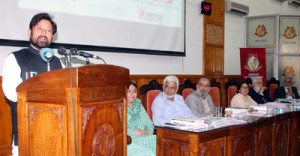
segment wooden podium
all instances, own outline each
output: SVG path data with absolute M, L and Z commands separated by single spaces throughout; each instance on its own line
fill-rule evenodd
M 126 93 L 126 86 L 129 81 L 129 69 L 111 65 L 93 65 L 75 68 L 55 70 L 37 75 L 25 81 L 17 87 L 18 97 L 18 123 L 19 145 L 19 155 L 22 156 L 85 156 L 116 155 L 114 156 L 126 155 L 127 137 L 127 110 L 125 101 Z
M 1 127 L 0 134 L 0 156 L 7 156 L 12 154 L 12 127 L 11 110 L 9 104 L 4 95 L 2 88 L 2 76 L 0 76 L 0 123 Z

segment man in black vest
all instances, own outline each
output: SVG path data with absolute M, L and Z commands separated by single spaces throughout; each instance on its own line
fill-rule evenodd
M 252 88 L 249 89 L 249 91 L 248 95 L 252 97 L 251 98 L 259 104 L 264 104 L 268 102 L 271 102 L 272 101 L 269 95 L 269 92 L 266 87 L 263 86 L 263 81 L 261 77 L 259 76 L 257 76 L 252 78 Z
M 6 97 L 10 102 L 12 116 L 13 130 L 13 135 L 12 133 L 13 141 L 13 155 L 18 155 L 18 140 L 17 117 L 17 96 L 16 89 L 19 84 L 23 82 L 26 78 L 26 72 L 36 72 L 36 74 L 42 73 L 47 71 L 47 63 L 43 61 L 40 55 L 39 51 L 43 48 L 48 47 L 52 43 L 53 37 L 57 30 L 56 23 L 52 19 L 50 15 L 46 13 L 39 13 L 34 16 L 31 21 L 29 25 L 28 36 L 30 39 L 30 44 L 28 48 L 25 48 L 15 52 L 10 53 L 5 60 L 3 66 L 3 71 L 2 75 L 3 77 L 3 81 L 2 85 L 4 93 Z M 50 69 L 52 70 L 57 69 L 61 69 L 62 67 L 60 60 L 56 57 L 51 60 Z

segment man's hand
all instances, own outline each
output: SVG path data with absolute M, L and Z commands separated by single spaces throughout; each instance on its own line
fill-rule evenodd
M 260 92 L 262 95 L 267 88 L 263 86 L 262 86 L 260 90 Z
M 292 91 L 292 88 L 287 88 L 288 92 L 287 91 L 286 97 L 290 96 L 294 98 L 295 98 L 295 96 Z

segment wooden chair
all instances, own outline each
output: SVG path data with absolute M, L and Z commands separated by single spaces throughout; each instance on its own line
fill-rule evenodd
M 228 93 L 227 91 L 228 97 L 227 95 L 228 101 L 227 99 L 228 107 L 230 107 L 230 103 L 232 98 L 237 92 L 237 86 L 229 86 L 228 89 Z
M 267 87 L 269 90 L 269 95 L 272 100 L 276 100 L 273 98 L 275 97 L 275 93 L 276 89 L 280 86 L 280 84 L 279 80 L 276 80 L 273 76 L 271 79 L 267 81 Z
M 192 88 L 194 91 L 196 88 L 196 84 L 191 82 L 189 79 L 186 79 L 183 83 L 179 85 L 179 88 L 177 92 L 177 93 L 181 95 L 184 93 L 182 93 L 184 89 L 188 88 Z
M 193 92 L 195 90 L 192 88 L 185 88 L 184 90 L 183 88 L 182 95 L 183 99 L 185 100 L 187 96 Z
M 209 92 L 212 97 L 213 102 L 215 106 L 220 106 L 221 104 L 220 88 L 220 86 L 221 86 L 219 82 L 216 81 L 216 79 L 211 79 L 210 81 L 210 85 L 211 89 L 210 87 L 210 92 Z
M 157 95 L 162 91 L 160 90 L 150 90 L 147 92 L 146 99 L 146 111 L 150 119 L 152 120 L 152 111 L 151 109 L 153 101 Z
M 150 111 L 152 115 L 151 107 L 151 105 L 149 109 L 147 103 L 148 103 L 147 96 L 148 96 L 147 93 L 151 90 L 157 90 L 162 91 L 162 84 L 159 84 L 157 80 L 150 80 L 148 84 L 141 86 L 140 90 L 141 96 L 141 101 L 149 116 L 149 113 L 148 112 Z M 151 100 L 153 101 L 153 100 L 155 97 Z M 148 95 L 151 96 L 153 95 Z M 152 119 L 150 116 L 149 117 Z M 152 105 L 152 102 L 151 103 Z
M 278 87 L 279 87 L 278 84 L 274 83 L 272 83 L 271 85 L 270 83 L 269 90 L 269 95 L 270 97 L 274 102 L 275 98 L 274 100 L 275 96 L 275 92 Z
M 226 90 L 227 96 L 227 106 L 230 107 L 230 103 L 232 98 L 237 92 L 237 84 L 238 82 L 234 79 L 230 79 L 229 81 L 225 83 L 225 88 L 227 91 Z
M 217 87 L 211 87 L 210 90 L 209 94 L 211 95 L 213 102 L 216 107 L 221 105 L 220 94 L 220 89 Z

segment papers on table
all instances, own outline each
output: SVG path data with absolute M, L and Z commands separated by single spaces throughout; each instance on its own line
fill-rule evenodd
M 189 131 L 198 132 L 209 130 L 216 128 L 226 127 L 227 126 L 234 125 L 238 125 L 247 123 L 247 121 L 233 118 L 219 117 L 214 117 L 194 118 L 186 118 L 179 117 L 172 119 L 169 123 L 165 123 L 165 127 L 173 128 L 176 129 Z
M 210 119 L 211 124 L 210 122 L 210 124 L 213 128 L 217 128 L 229 126 L 229 123 L 227 118 L 221 117 L 213 117 L 211 118 Z
M 238 118 L 242 118 L 250 115 L 249 114 L 249 113 L 247 109 L 236 108 L 232 108 L 228 107 L 230 108 L 225 108 L 225 114 L 227 117 Z
M 208 127 L 207 120 L 206 118 L 187 118 L 178 117 L 171 119 L 170 123 L 172 124 L 181 126 L 186 127 L 191 127 L 195 129 L 200 128 L 206 128 Z

